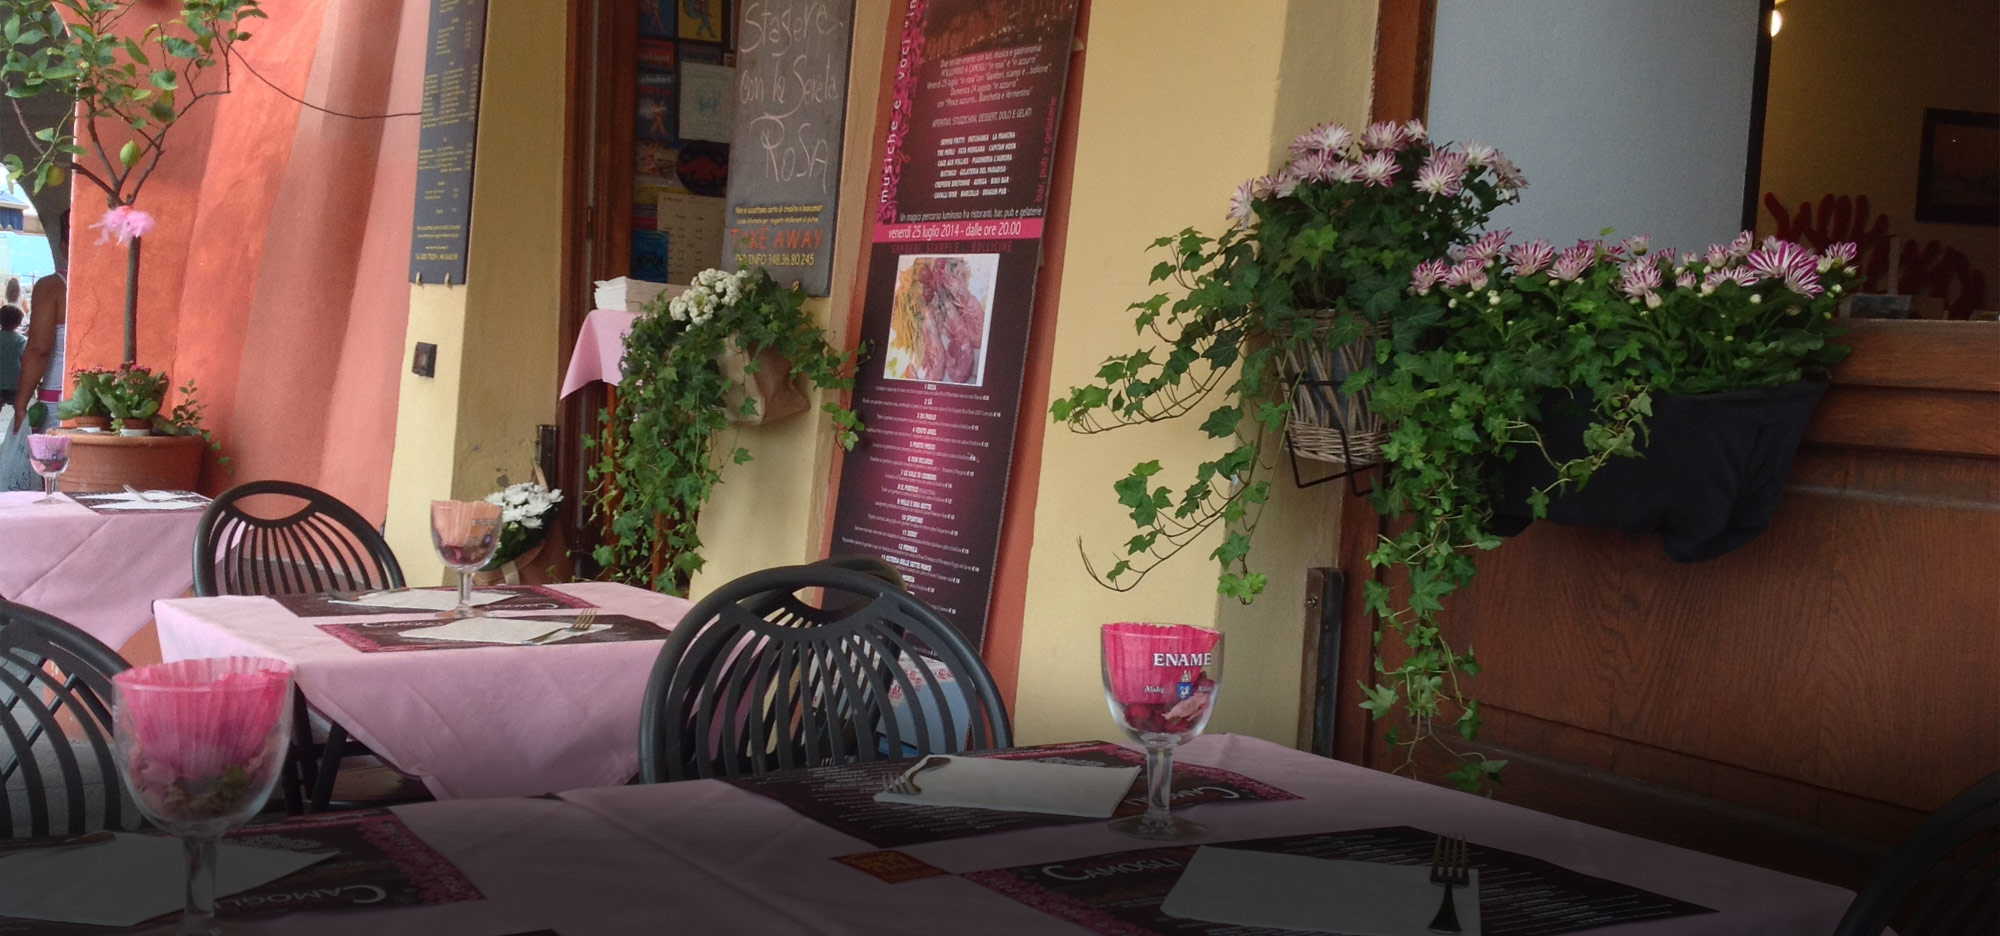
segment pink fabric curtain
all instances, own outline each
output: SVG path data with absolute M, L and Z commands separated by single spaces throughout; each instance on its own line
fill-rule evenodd
M 309 484 L 339 496 L 378 524 L 385 513 L 409 291 L 406 280 L 419 118 L 347 119 L 304 108 L 236 64 L 230 94 L 207 101 L 172 131 L 167 157 L 140 197 L 139 207 L 155 214 L 159 226 L 144 242 L 138 341 L 139 362 L 169 371 L 177 385 L 192 377 L 229 465 L 209 465 L 203 485 L 213 491 L 251 480 L 278 478 Z M 429 3 L 421 0 L 287 0 L 265 5 L 271 19 L 254 25 L 240 53 L 269 82 L 315 105 L 350 114 L 376 115 L 419 111 Z M 94 189 L 76 189 L 71 288 L 71 366 L 115 366 L 120 355 L 125 250 L 114 244 L 97 245 L 91 228 L 106 208 Z M 154 0 L 146 13 L 171 17 L 174 4 Z

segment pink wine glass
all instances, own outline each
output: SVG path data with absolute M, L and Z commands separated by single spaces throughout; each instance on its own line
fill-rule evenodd
M 1148 840 L 1179 841 L 1207 834 L 1208 828 L 1171 814 L 1171 780 L 1175 749 L 1203 732 L 1213 710 L 1222 664 L 1222 635 L 1215 630 L 1187 625 L 1116 623 L 1102 627 L 1103 678 L 1107 700 L 1114 719 L 1128 735 L 1146 747 L 1147 809 L 1143 814 L 1113 821 L 1109 826 L 1119 833 Z
M 248 821 L 262 809 L 279 774 L 291 727 L 291 669 L 278 660 L 244 657 L 187 660 L 137 667 L 115 676 L 114 754 L 121 778 L 147 820 L 182 839 L 186 854 L 186 904 L 178 927 L 154 931 L 182 936 L 211 936 L 224 932 L 215 919 L 217 845 L 225 832 Z
M 501 507 L 485 501 L 433 501 L 431 507 L 431 530 L 434 547 L 444 563 L 458 574 L 458 605 L 444 616 L 454 619 L 484 616 L 484 612 L 471 604 L 472 575 L 489 562 L 497 547 L 501 528 Z
M 70 459 L 71 440 L 67 435 L 45 434 L 31 434 L 27 441 L 30 466 L 43 481 L 45 496 L 34 503 L 58 503 L 63 501 L 57 494 L 57 478 L 67 470 Z

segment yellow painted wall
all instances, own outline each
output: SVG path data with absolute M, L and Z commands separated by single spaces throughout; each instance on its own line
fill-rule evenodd
M 1150 239 L 1188 226 L 1219 230 L 1229 194 L 1243 179 L 1271 171 L 1296 133 L 1321 120 L 1365 121 L 1376 19 L 1372 0 L 1260 0 L 1240 4 L 1226 17 L 1198 0 L 1145 3 L 1100 2 L 1092 4 L 1065 263 L 1060 295 L 1053 377 L 1057 390 L 1089 381 L 1104 357 L 1135 347 L 1128 303 L 1149 296 Z M 1216 567 L 1204 557 L 1220 539 L 1216 531 L 1127 593 L 1113 593 L 1093 583 L 1078 558 L 1078 544 L 1106 560 L 1134 531 L 1110 486 L 1137 462 L 1158 456 L 1168 469 L 1159 482 L 1176 489 L 1186 485 L 1194 465 L 1216 450 L 1194 427 L 1199 418 L 1087 436 L 1051 430 L 1038 467 L 1040 482 L 1015 717 L 1018 737 L 1026 743 L 1107 736 L 1116 731 L 1104 706 L 1099 674 L 1098 624 L 1121 619 L 1220 625 L 1226 635 L 1223 689 L 1211 730 L 1243 732 L 1290 744 L 1296 737 L 1305 568 L 1332 562 L 1337 504 L 1326 487 L 1297 492 L 1286 468 L 1258 529 L 1251 561 L 1272 577 L 1269 591 L 1250 607 L 1221 602 L 1215 592 Z
M 689 589 L 697 596 L 740 575 L 766 568 L 811 561 L 819 557 L 832 492 L 828 481 L 835 450 L 830 420 L 816 410 L 769 427 L 742 428 L 722 436 L 717 449 L 726 453 L 739 444 L 752 452 L 752 462 L 722 468 L 722 481 L 701 514 L 699 531 L 707 564 Z M 850 300 L 862 253 L 868 194 L 868 178 L 876 133 L 882 58 L 894 4 L 889 0 L 859 0 L 856 5 L 843 150 L 842 178 L 834 255 L 834 272 L 829 298 L 809 300 L 807 308 L 828 331 L 830 345 L 847 347 Z
M 1796 0 L 1782 4 L 1783 28 L 1773 41 L 1760 187 L 1781 197 L 1789 214 L 1803 201 L 1816 206 L 1824 194 L 1868 196 L 1871 214 L 1886 214 L 1890 233 L 1906 240 L 1939 241 L 1963 251 L 1986 279 L 1986 309 L 2000 308 L 2000 227 L 1915 222 L 1915 211 L 1924 109 L 1929 108 L 2000 112 L 2000 0 Z M 1772 216 L 1760 201 L 1758 227 L 1763 234 L 1773 231 Z
M 502 474 L 517 482 L 532 477 L 535 426 L 554 422 L 558 356 L 565 63 L 560 41 L 568 26 L 564 3 L 502 2 L 489 8 L 466 286 L 413 285 L 407 346 L 430 341 L 439 347 L 434 379 L 403 372 L 386 535 L 412 584 L 439 583 L 446 577 L 425 528 L 429 500 L 444 498 L 474 499 L 491 492 Z

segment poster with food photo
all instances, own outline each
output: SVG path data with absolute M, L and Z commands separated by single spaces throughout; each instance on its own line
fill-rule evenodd
M 956 254 L 952 255 L 905 255 L 898 258 L 898 268 L 883 375 L 888 379 L 977 386 L 983 383 L 999 254 Z

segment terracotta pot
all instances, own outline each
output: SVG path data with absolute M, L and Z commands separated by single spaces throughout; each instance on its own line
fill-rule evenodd
M 84 430 L 106 430 L 110 424 L 110 418 L 103 416 L 80 416 L 71 421 L 76 428 Z
M 114 434 L 69 432 L 71 440 L 71 463 L 59 482 L 60 490 L 72 493 L 110 492 L 122 491 L 126 485 L 143 490 L 194 490 L 199 481 L 206 441 L 198 436 L 159 436 L 127 437 Z
M 122 419 L 120 423 L 120 435 L 128 437 L 147 436 L 151 435 L 152 423 L 150 419 Z

